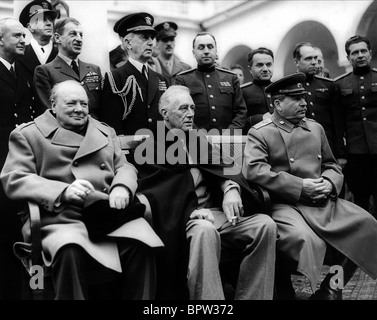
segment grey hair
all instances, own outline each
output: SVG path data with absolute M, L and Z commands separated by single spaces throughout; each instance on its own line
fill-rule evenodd
M 189 88 L 181 85 L 172 85 L 163 93 L 159 101 L 159 105 L 158 106 L 160 114 L 162 115 L 162 109 L 170 109 L 178 100 L 177 96 L 181 93 L 186 93 L 190 95 L 190 91 Z
M 19 21 L 13 18 L 8 17 L 0 19 L 0 37 L 3 37 L 5 30 L 7 26 L 7 22 L 11 20 L 16 21 L 18 22 Z
M 50 97 L 50 101 L 51 103 L 55 101 L 56 102 L 58 96 L 59 96 L 61 89 L 61 87 L 63 87 L 68 84 L 71 84 L 76 85 L 81 88 L 82 88 L 81 84 L 78 82 L 74 80 L 68 80 L 61 82 L 54 85 L 51 91 Z

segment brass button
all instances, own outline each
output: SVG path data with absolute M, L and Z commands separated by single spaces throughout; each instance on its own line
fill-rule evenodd
M 209 83 L 208 88 L 212 88 L 212 85 L 210 84 Z
M 213 110 L 217 108 L 214 106 L 212 106 L 211 109 L 213 109 Z
M 102 191 L 105 193 L 109 192 L 108 191 L 107 187 L 106 189 L 105 187 Z
M 14 117 L 18 117 L 18 114 L 16 113 L 14 113 Z
M 148 120 L 149 124 L 150 123 L 153 121 L 150 117 Z
M 316 156 L 319 158 L 317 159 L 322 159 L 322 156 L 320 155 Z
M 293 162 L 294 164 L 295 160 L 294 158 L 290 158 L 289 160 L 292 164 Z
M 359 88 L 363 89 L 366 87 L 362 86 Z
M 311 95 L 311 92 L 307 92 L 308 95 Z
M 282 120 L 280 120 L 279 123 L 283 125 L 284 124 L 286 123 Z
M 103 162 L 100 166 L 100 169 L 103 170 L 107 167 L 106 166 Z
M 215 118 L 211 121 L 216 122 L 217 120 Z
M 363 80 L 364 80 L 364 76 L 361 76 L 360 79 Z
M 78 167 L 78 163 L 79 162 L 75 161 L 73 162 L 73 166 Z
M 208 74 L 205 76 L 208 78 L 210 78 L 210 75 Z
M 214 97 L 211 93 L 210 98 L 214 98 Z
M 314 111 L 311 115 L 314 117 L 315 115 Z

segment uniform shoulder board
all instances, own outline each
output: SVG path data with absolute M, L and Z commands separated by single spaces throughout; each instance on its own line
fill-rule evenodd
M 252 85 L 253 82 L 247 82 L 243 84 L 240 86 L 242 88 Z
M 20 124 L 17 128 L 18 130 L 22 130 L 22 129 L 27 127 L 35 123 L 33 122 L 35 121 L 31 121 L 24 123 Z
M 309 118 L 305 118 L 305 121 L 318 122 L 314 120 L 315 119 Z
M 330 78 L 329 78 L 318 75 L 315 75 L 316 78 L 330 82 L 332 82 L 335 80 Z
M 272 121 L 269 117 L 269 119 L 266 119 L 261 121 L 253 126 L 253 128 L 258 129 L 259 129 L 273 122 Z
M 337 81 L 351 74 L 353 72 L 351 71 L 350 71 L 346 73 L 341 75 L 334 79 L 334 81 Z
M 195 68 L 190 68 L 192 69 L 185 70 L 178 73 L 177 76 L 180 75 L 181 75 L 192 72 L 193 71 L 197 69 Z
M 235 75 L 236 75 L 234 72 L 227 69 L 219 68 L 221 67 L 216 67 L 217 70 L 221 71 Z
M 377 72 L 377 68 L 372 68 L 372 71 Z

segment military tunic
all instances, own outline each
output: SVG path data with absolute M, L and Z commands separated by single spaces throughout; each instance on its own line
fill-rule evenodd
M 319 278 L 326 251 L 326 245 L 330 245 L 350 259 L 373 278 L 377 278 L 377 221 L 363 209 L 348 201 L 337 198 L 343 182 L 343 175 L 330 149 L 323 127 L 313 120 L 305 119 L 295 126 L 275 113 L 271 119 L 259 123 L 249 130 L 243 166 L 243 172 L 247 179 L 267 189 L 271 196 L 272 204 L 272 217 L 278 225 L 278 232 L 280 237 L 277 244 L 278 251 L 295 262 L 296 270 L 308 277 L 314 291 Z M 316 179 L 321 177 L 328 180 L 333 184 L 333 192 L 326 200 L 319 202 L 306 201 L 301 197 L 303 186 L 303 179 L 308 178 Z
M 198 69 L 192 69 L 179 73 L 175 79 L 174 84 L 186 86 L 190 89 L 190 93 L 196 106 L 194 121 L 197 126 L 206 130 L 215 129 L 221 130 L 226 129 L 238 129 L 242 130 L 245 124 L 247 111 L 240 87 L 239 81 L 236 75 L 230 71 L 218 68 L 212 67 L 208 69 L 198 66 Z
M 338 116 L 336 123 L 337 136 L 340 138 L 337 141 L 337 147 L 340 151 L 340 157 L 347 158 L 347 164 L 344 170 L 345 177 L 350 190 L 354 196 L 354 202 L 370 211 L 370 197 L 373 196 L 375 204 L 377 201 L 377 98 L 377 69 L 364 68 L 354 70 L 335 79 L 336 99 Z M 373 214 L 377 217 L 377 212 L 374 210 Z M 344 147 L 343 137 L 345 138 L 346 143 Z
M 303 85 L 307 92 L 306 98 L 307 104 L 307 111 L 306 115 L 307 117 L 315 120 L 323 126 L 325 130 L 326 136 L 330 144 L 331 149 L 335 153 L 334 145 L 335 143 L 335 137 L 334 120 L 337 116 L 334 105 L 334 84 L 332 79 L 327 78 L 316 75 L 314 77 L 306 79 Z
M 251 126 L 263 120 L 263 116 L 266 112 L 273 113 L 274 109 L 273 104 L 271 98 L 271 94 L 267 94 L 265 91 L 265 87 L 272 83 L 269 81 L 254 80 L 253 82 L 248 82 L 242 85 L 241 86 L 243 97 L 245 101 L 247 108 L 247 117 L 246 124 L 244 128 L 244 134 L 248 134 L 247 133 Z

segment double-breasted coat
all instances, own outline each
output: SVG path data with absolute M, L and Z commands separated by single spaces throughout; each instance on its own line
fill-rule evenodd
M 247 179 L 266 188 L 269 192 L 273 203 L 272 212 L 272 217 L 277 223 L 280 236 L 277 247 L 297 263 L 297 270 L 308 277 L 314 290 L 319 278 L 326 251 L 326 243 L 338 250 L 354 262 L 373 278 L 377 278 L 377 222 L 368 212 L 352 203 L 337 197 L 341 189 L 343 178 L 342 172 L 333 155 L 322 126 L 313 120 L 309 119 L 302 120 L 298 125 L 294 125 L 274 112 L 272 119 L 261 122 L 250 129 L 244 153 L 243 173 Z M 309 203 L 302 200 L 303 178 L 326 178 L 332 183 L 335 192 L 326 201 L 318 203 Z M 310 234 L 301 242 L 299 247 L 289 246 L 290 236 L 284 227 L 297 212 L 314 232 Z
M 89 239 L 87 230 L 81 219 L 81 207 L 73 205 L 64 205 L 56 207 L 56 201 L 65 189 L 76 179 L 84 179 L 90 181 L 95 189 L 92 199 L 106 199 L 114 186 L 119 185 L 127 186 L 134 196 L 137 186 L 137 171 L 134 166 L 128 163 L 121 151 L 119 141 L 116 137 L 114 130 L 106 125 L 90 117 L 85 136 L 80 135 L 61 127 L 54 116 L 49 109 L 33 122 L 22 125 L 11 133 L 9 154 L 1 174 L 1 178 L 6 194 L 12 199 L 19 201 L 32 200 L 38 202 L 41 208 L 41 230 L 45 264 L 50 266 L 58 249 L 66 244 L 75 243 L 83 247 L 92 257 L 105 266 L 119 272 L 121 268 L 116 242 L 107 237 L 100 241 L 93 242 Z M 29 227 L 28 221 L 24 221 L 23 234 L 27 242 Z
M 96 119 L 98 118 L 100 98 L 100 94 L 102 77 L 100 67 L 96 65 L 84 62 L 79 59 L 79 70 L 80 76 L 78 76 L 72 68 L 60 57 L 56 56 L 54 60 L 49 63 L 36 67 L 33 80 L 37 106 L 38 105 L 42 105 L 46 108 L 50 108 L 51 104 L 49 99 L 53 86 L 58 83 L 68 80 L 74 80 L 81 83 L 87 94 L 89 99 L 89 111 L 92 117 Z

